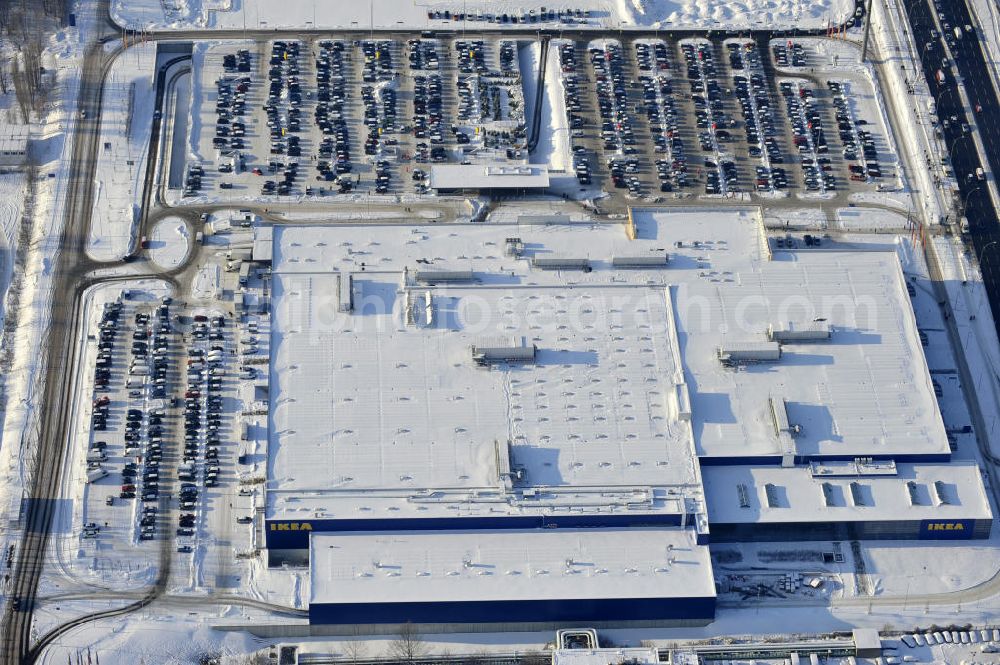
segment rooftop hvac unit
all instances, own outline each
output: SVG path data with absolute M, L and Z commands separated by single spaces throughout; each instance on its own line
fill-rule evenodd
M 784 343 L 809 342 L 827 341 L 831 338 L 832 332 L 829 323 L 824 321 L 812 321 L 801 325 L 790 322 L 783 324 L 772 324 L 768 331 L 768 338 L 772 341 Z
M 342 312 L 351 312 L 353 309 L 353 275 L 349 273 L 340 273 L 338 278 L 339 298 L 339 310 Z
M 906 486 L 908 494 L 910 504 L 914 506 L 922 505 L 921 504 L 918 491 L 918 487 L 916 483 L 912 480 L 906 482 Z
M 855 481 L 853 481 L 849 484 L 852 501 L 855 506 L 865 506 L 866 504 L 862 485 Z
M 502 491 L 511 491 L 514 479 L 520 479 L 523 475 L 523 469 L 512 470 L 511 463 L 510 440 L 505 440 L 502 444 L 500 440 L 495 440 L 495 461 L 499 486 Z
M 938 505 L 950 505 L 951 503 L 947 495 L 946 485 L 941 480 L 936 480 L 934 483 L 934 492 Z
M 505 239 L 505 255 L 512 257 L 521 257 L 524 251 L 524 243 L 520 237 L 509 237 Z
M 801 433 L 801 428 L 799 425 L 790 423 L 787 416 L 787 406 L 785 400 L 781 398 L 770 397 L 769 400 L 769 407 L 776 436 L 780 439 L 783 434 L 788 434 L 794 437 Z
M 414 278 L 418 283 L 430 283 L 447 282 L 451 283 L 464 282 L 469 282 L 474 280 L 474 273 L 471 271 L 416 271 Z
M 738 496 L 741 508 L 750 508 L 751 506 L 748 489 L 746 485 L 742 483 L 737 485 Z
M 471 354 L 474 362 L 478 365 L 483 366 L 495 363 L 506 362 L 534 362 L 537 350 L 534 344 L 528 344 L 525 338 L 510 337 L 505 339 L 487 340 L 480 344 L 471 346 Z
M 717 348 L 717 356 L 720 362 L 725 365 L 735 365 L 762 362 L 774 362 L 779 360 L 781 355 L 780 343 L 767 341 L 769 342 L 747 342 L 726 344 Z
M 669 258 L 666 252 L 658 252 L 647 255 L 635 256 L 616 256 L 612 258 L 612 266 L 616 268 L 663 268 L 667 266 Z
M 828 482 L 823 482 L 822 487 L 824 502 L 827 507 L 831 507 L 835 505 L 834 501 L 833 490 L 833 485 Z
M 539 269 L 548 270 L 581 270 L 588 271 L 591 269 L 589 259 L 583 258 L 548 258 L 536 257 L 532 259 L 532 266 Z
M 772 508 L 780 507 L 780 502 L 778 497 L 777 486 L 771 483 L 767 483 L 765 486 L 765 494 L 767 505 Z

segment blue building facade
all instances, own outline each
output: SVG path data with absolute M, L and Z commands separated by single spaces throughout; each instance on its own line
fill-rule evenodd
M 572 624 L 576 623 L 646 621 L 692 625 L 706 625 L 714 621 L 716 602 L 714 597 L 671 598 L 603 598 L 487 601 L 479 602 L 377 603 L 311 603 L 309 609 L 310 624 L 400 624 L 410 622 L 416 624 L 482 624 L 547 623 Z

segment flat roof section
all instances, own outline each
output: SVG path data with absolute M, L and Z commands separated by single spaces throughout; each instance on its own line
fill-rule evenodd
M 690 386 L 695 446 L 704 464 L 716 459 L 793 456 L 797 460 L 821 457 L 909 457 L 915 461 L 945 459 L 951 452 L 896 254 L 889 252 L 863 251 L 777 252 L 773 260 L 722 280 L 692 279 L 676 290 L 675 305 L 687 381 Z M 784 340 L 779 352 L 755 362 L 723 362 L 719 355 L 726 349 L 766 343 L 776 326 L 821 321 L 831 328 L 829 338 Z
M 269 456 L 270 476 L 280 490 L 349 489 L 497 488 L 502 467 L 523 472 L 522 481 L 533 486 L 641 486 L 696 483 L 688 424 L 671 415 L 672 379 L 681 374 L 666 288 L 582 285 L 491 288 L 460 286 L 437 290 L 414 289 L 412 299 L 422 310 L 427 292 L 436 315 L 449 320 L 427 327 L 404 323 L 406 296 L 397 294 L 397 280 L 371 273 L 354 273 L 354 300 L 359 314 L 351 315 L 320 303 L 337 291 L 336 274 L 277 274 L 273 276 L 275 308 L 272 348 L 272 435 Z M 484 367 L 474 358 L 473 347 L 499 344 L 495 338 L 525 340 L 536 348 L 530 361 Z M 626 300 L 634 312 L 613 324 L 602 319 Z M 374 295 L 384 296 L 385 313 L 361 313 Z M 572 309 L 577 322 L 562 321 Z
M 705 466 L 702 472 L 710 524 L 757 524 L 811 522 L 856 522 L 991 519 L 992 514 L 978 465 L 971 463 L 953 462 L 949 464 L 896 464 L 896 475 L 878 472 L 874 475 L 836 475 L 818 474 L 810 467 L 785 468 L 774 466 Z
M 311 535 L 310 604 L 371 604 L 559 600 L 677 598 L 715 598 L 715 589 L 708 547 L 695 544 L 692 530 L 680 529 L 598 529 L 389 532 L 348 532 Z
M 549 184 L 549 175 L 546 165 L 471 164 L 465 165 L 433 165 L 430 170 L 429 186 L 433 189 L 442 190 L 485 189 L 532 189 L 547 188 Z

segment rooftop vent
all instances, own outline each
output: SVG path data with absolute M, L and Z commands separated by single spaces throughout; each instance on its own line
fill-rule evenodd
M 952 503 L 947 494 L 947 489 L 945 483 L 937 479 L 934 483 L 934 491 L 936 499 L 938 505 L 949 505 Z
M 912 506 L 916 506 L 921 505 L 918 488 L 917 484 L 912 480 L 906 482 L 906 486 L 910 503 Z
M 778 496 L 778 490 L 777 486 L 771 483 L 767 483 L 765 486 L 765 494 L 768 507 L 775 508 L 780 507 L 780 502 Z
M 828 482 L 823 482 L 822 485 L 823 494 L 824 498 L 824 502 L 827 507 L 831 507 L 835 505 L 833 493 L 833 485 Z
M 866 505 L 863 488 L 861 484 L 853 480 L 850 484 L 850 490 L 852 501 L 855 506 L 864 506 Z
M 738 496 L 741 508 L 750 508 L 751 506 L 749 496 L 748 489 L 746 485 L 742 483 L 737 485 Z

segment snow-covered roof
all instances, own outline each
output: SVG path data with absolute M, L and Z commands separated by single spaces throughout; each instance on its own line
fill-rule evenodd
M 715 284 L 689 283 L 677 296 L 679 335 L 685 344 L 685 371 L 690 383 L 698 385 L 691 398 L 698 455 L 713 457 L 780 455 L 789 452 L 799 456 L 871 456 L 948 454 L 947 439 L 897 256 L 889 252 L 781 252 L 757 271 L 741 270 L 709 280 Z M 723 368 L 714 354 L 720 346 L 767 340 L 769 327 L 817 320 L 827 323 L 832 331 L 830 339 L 785 341 L 778 361 Z M 789 442 L 775 432 L 770 404 L 784 400 L 788 422 L 796 429 Z
M 269 516 L 286 518 L 409 515 L 506 514 L 535 509 L 510 498 L 531 487 L 556 494 L 560 503 L 600 511 L 622 505 L 623 497 L 643 495 L 646 508 L 676 513 L 686 497 L 700 502 L 700 475 L 695 455 L 723 457 L 920 455 L 948 453 L 947 441 L 897 259 L 892 252 L 827 251 L 769 254 L 757 208 L 634 213 L 637 240 L 629 240 L 621 224 L 594 223 L 283 226 L 274 230 L 273 310 L 268 478 Z M 720 362 L 719 349 L 769 342 L 769 331 L 806 330 L 819 325 L 831 335 L 784 341 L 779 357 L 753 364 Z M 520 340 L 536 349 L 505 362 L 475 356 L 472 349 L 499 338 Z M 669 250 L 670 262 L 647 268 L 615 268 L 613 256 L 662 255 Z M 535 258 L 586 259 L 586 268 L 542 269 L 533 266 Z M 461 282 L 418 282 L 418 271 L 463 274 Z M 352 304 L 343 309 L 340 275 L 352 275 Z
M 658 665 L 660 662 L 658 649 L 654 647 L 620 647 L 616 648 L 584 649 L 557 649 L 552 652 L 552 665 L 621 665 L 625 663 L 632 665 Z
M 449 165 L 435 165 L 431 167 L 429 184 L 431 188 L 448 190 L 461 189 L 530 189 L 545 188 L 549 186 L 549 174 L 545 165 L 453 164 Z
M 692 531 L 678 528 L 636 528 L 628 529 L 567 529 L 533 530 L 313 533 L 310 544 L 310 605 L 329 603 L 382 603 L 572 599 L 619 598 L 714 598 L 715 591 L 708 547 L 695 544 Z
M 252 258 L 254 261 L 271 262 L 273 257 L 273 226 L 258 226 L 254 228 L 253 241 Z
M 975 463 L 953 462 L 949 464 L 896 464 L 894 475 L 877 468 L 874 474 L 843 475 L 833 472 L 825 473 L 826 466 L 784 468 L 777 466 L 747 466 L 703 467 L 703 479 L 710 523 L 743 523 L 832 522 L 868 521 L 990 519 L 991 512 L 978 467 Z

